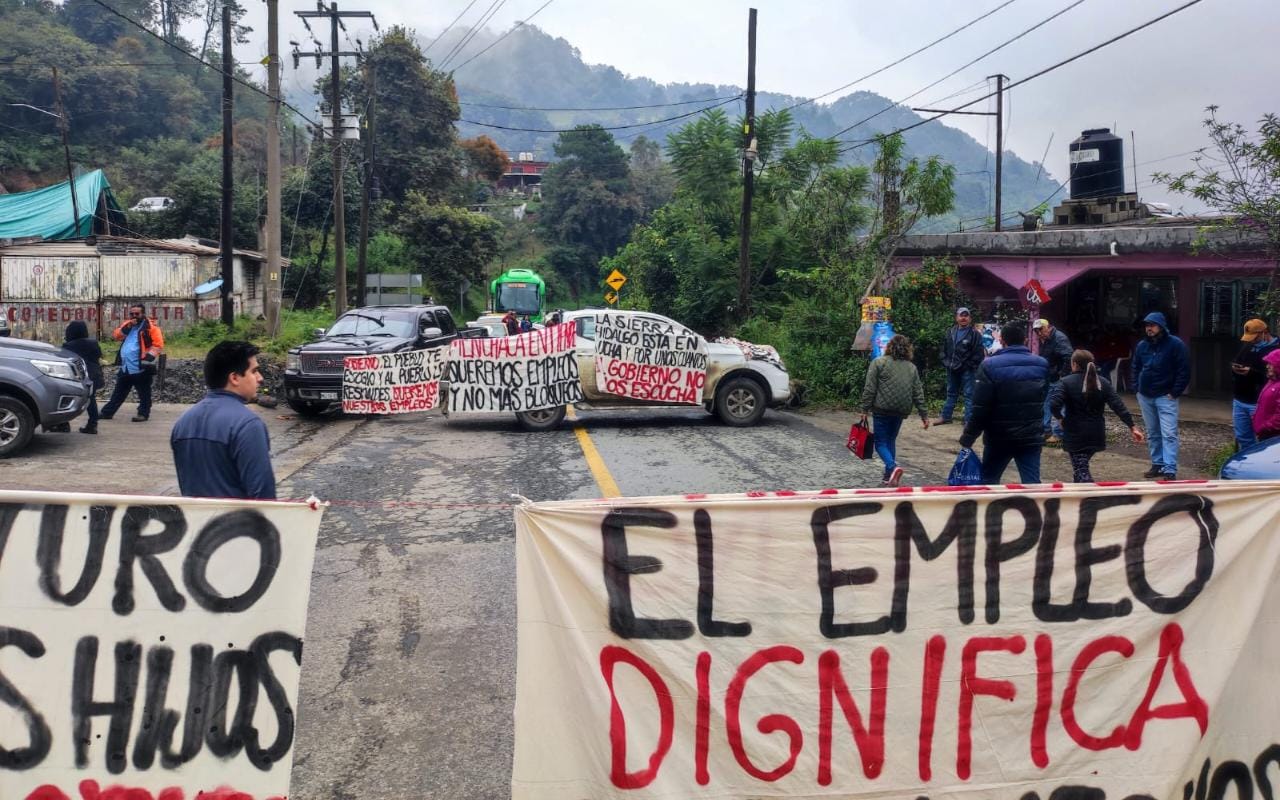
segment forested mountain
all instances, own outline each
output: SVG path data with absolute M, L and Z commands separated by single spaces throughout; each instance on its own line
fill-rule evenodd
M 460 135 L 487 134 L 510 152 L 531 151 L 548 158 L 557 134 L 500 130 L 466 122 L 480 122 L 512 128 L 561 129 L 590 122 L 613 126 L 668 120 L 741 95 L 742 88 L 701 83 L 660 84 L 643 77 L 628 77 L 610 65 L 586 65 L 575 47 L 530 25 L 514 31 L 490 51 L 454 72 L 461 106 Z M 962 131 L 934 121 L 904 134 L 908 155 L 935 155 L 956 166 L 956 207 L 951 219 L 976 218 L 972 226 L 991 214 L 994 157 L 984 144 Z M 860 141 L 919 121 L 921 116 L 871 91 L 858 91 L 831 102 L 801 105 L 792 110 L 797 128 L 815 137 L 829 136 L 878 113 L 876 117 L 839 138 Z M 1056 190 L 1060 183 L 1034 164 L 1006 151 L 1004 162 L 1004 212 L 1033 209 Z M 672 121 L 613 131 L 616 140 L 625 145 L 639 136 L 661 140 L 694 118 L 688 116 Z M 792 106 L 805 98 L 762 92 L 757 96 L 757 113 Z M 455 68 L 493 42 L 494 34 L 475 38 L 445 68 Z M 542 108 L 593 108 L 673 104 L 686 105 L 601 111 L 520 111 L 495 106 Z M 436 43 L 425 40 L 429 58 L 444 59 L 460 35 L 452 33 Z M 870 163 L 872 147 L 861 147 L 843 155 L 848 163 Z M 723 107 L 731 118 L 742 114 L 741 101 L 729 100 Z

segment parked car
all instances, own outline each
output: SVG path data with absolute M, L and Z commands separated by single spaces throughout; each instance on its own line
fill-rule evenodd
M 159 197 L 144 197 L 128 210 L 135 212 L 153 213 L 173 209 L 176 205 L 176 201 L 170 197 L 157 196 Z
M 708 357 L 706 382 L 703 391 L 703 406 L 707 412 L 715 414 L 727 425 L 739 427 L 759 424 L 767 408 L 785 405 L 791 395 L 790 379 L 782 362 L 769 348 L 772 357 L 749 357 L 740 346 L 703 340 Z M 576 326 L 576 353 L 585 401 L 582 406 L 587 408 L 656 407 L 666 406 L 689 407 L 689 405 L 635 400 L 605 393 L 597 388 L 595 369 L 595 309 L 564 312 L 562 323 Z M 521 426 L 528 430 L 546 430 L 556 427 L 566 415 L 564 407 L 516 414 Z M 633 315 L 670 325 L 679 324 L 659 315 L 640 311 L 616 310 L 610 314 Z
M 85 410 L 93 389 L 84 362 L 80 357 L 46 343 L 5 337 L 0 339 L 0 458 L 16 455 L 28 445 L 39 425 L 45 432 L 63 427 Z
M 1261 441 L 1231 456 L 1224 464 L 1220 472 L 1220 478 L 1224 480 L 1280 480 L 1280 436 Z
M 315 341 L 290 350 L 287 355 L 284 383 L 286 401 L 293 410 L 302 416 L 317 416 L 341 404 L 344 361 L 347 356 L 378 354 L 445 346 L 461 335 L 447 307 L 424 305 L 383 305 L 353 309 L 342 316 L 326 331 L 319 331 Z

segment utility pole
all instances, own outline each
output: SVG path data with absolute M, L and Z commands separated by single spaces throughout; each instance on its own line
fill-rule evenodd
M 375 152 L 374 146 L 376 95 L 376 73 L 373 58 L 365 58 L 367 104 L 365 120 L 363 181 L 359 222 L 359 239 L 357 257 L 357 287 L 356 306 L 365 306 L 367 292 L 367 254 Z
M 307 18 L 328 17 L 331 27 L 331 49 L 328 53 L 317 52 L 317 58 L 327 56 L 331 58 L 332 126 L 332 153 L 334 184 L 333 209 L 334 227 L 335 287 L 335 312 L 340 315 L 347 310 L 347 299 L 345 236 L 345 217 L 342 156 L 342 111 L 340 81 L 340 56 L 357 56 L 361 54 L 353 51 L 344 52 L 339 49 L 339 28 L 343 17 L 356 17 L 373 18 L 373 13 L 366 11 L 349 11 L 339 12 L 337 2 L 331 2 L 326 12 L 322 2 L 317 2 L 317 11 L 295 12 L 298 17 Z
M 279 329 L 281 298 L 281 193 L 280 80 L 281 66 L 278 45 L 278 0 L 266 0 L 268 19 L 268 93 L 269 97 L 267 131 L 267 214 L 266 251 L 267 271 L 264 301 L 265 318 L 270 335 L 274 336 Z
M 233 88 L 234 60 L 232 50 L 232 20 L 230 3 L 224 3 L 222 10 L 222 60 L 223 82 L 222 106 L 222 186 L 220 240 L 222 281 L 221 290 L 221 321 L 228 326 L 234 324 L 233 287 L 233 237 L 232 216 L 233 182 Z
M 51 66 L 57 113 L 63 146 L 71 200 L 73 209 L 74 231 L 77 238 L 80 234 L 80 222 L 74 172 L 69 151 L 69 126 L 62 100 L 60 78 L 56 66 Z M 89 231 L 92 233 L 92 223 Z
M 993 75 L 996 81 L 996 110 L 995 114 L 996 124 L 995 182 L 994 191 L 994 230 L 998 232 L 1002 230 L 1002 166 L 1003 144 L 1003 100 L 1004 82 L 1008 77 L 1002 74 Z
M 749 8 L 747 86 L 745 99 L 746 115 L 744 127 L 743 189 L 740 230 L 737 312 L 738 319 L 745 319 L 749 312 L 751 275 L 750 251 L 752 206 L 754 190 L 754 164 L 757 148 L 755 132 L 755 93 L 756 37 L 757 9 Z

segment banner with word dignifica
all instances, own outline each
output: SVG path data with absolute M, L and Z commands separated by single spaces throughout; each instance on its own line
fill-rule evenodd
M 668 320 L 639 314 L 614 314 L 603 312 L 595 315 L 595 365 L 597 389 L 603 393 L 653 402 L 700 404 L 706 380 L 707 354 L 704 340 L 691 330 Z
M 344 413 L 365 414 L 395 414 L 427 411 L 434 408 L 439 397 L 440 382 L 449 350 L 443 347 L 363 356 L 349 356 L 344 359 L 342 409 Z
M 1017 800 L 1273 799 L 1280 791 L 1280 483 L 1175 482 L 1159 484 L 822 491 L 536 503 L 517 507 L 518 655 L 513 797 L 519 800 L 566 798 L 985 798 Z
M 494 338 L 459 339 L 452 341 L 444 378 L 448 384 L 447 407 L 449 412 L 519 412 L 561 407 L 582 401 L 583 395 L 575 352 L 575 325 L 553 326 L 513 336 Z
M 187 498 L 0 492 L 0 798 L 7 800 L 165 800 L 285 798 L 289 793 L 302 648 L 312 565 L 321 513 L 319 504 L 196 500 Z

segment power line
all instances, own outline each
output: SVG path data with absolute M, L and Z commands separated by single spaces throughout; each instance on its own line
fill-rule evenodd
M 454 46 L 440 63 L 439 69 L 443 70 L 452 59 L 461 54 L 462 50 L 466 47 L 478 32 L 506 2 L 506 0 L 494 0 L 475 23 L 470 27 L 468 31 Z
M 117 10 L 102 0 L 92 0 L 97 4 L 115 16 L 180 53 L 221 75 L 227 76 L 224 70 L 201 57 L 184 49 L 162 36 L 152 31 L 141 23 Z M 259 87 L 233 74 L 229 76 L 232 80 L 270 100 L 277 101 L 306 121 L 315 126 L 320 124 L 283 99 L 274 97 Z
M 495 41 L 453 69 L 452 71 L 456 72 L 484 54 L 531 20 L 539 14 L 544 9 L 551 4 L 555 0 L 547 0 L 543 4 L 528 17 L 518 22 L 510 29 L 503 34 Z
M 789 106 L 785 110 L 791 110 L 812 103 L 853 86 L 879 74 L 909 59 L 958 34 L 966 29 L 1012 4 L 1015 0 L 1007 0 L 998 6 L 979 16 L 941 37 L 871 72 L 832 90 Z
M 1018 87 L 1115 43 L 1199 3 L 1204 0 L 1190 0 L 1177 7 L 1083 51 L 1007 85 L 1005 91 Z M 964 109 L 995 96 L 997 92 L 991 92 L 961 105 L 891 132 L 869 139 L 852 142 L 849 147 L 840 149 L 841 154 L 878 141 L 883 137 L 900 134 Z
M 424 57 L 437 42 L 441 41 L 444 37 L 454 26 L 475 4 L 478 0 L 471 0 L 467 5 L 441 33 L 426 46 L 423 51 Z
M 1060 16 L 1082 4 L 1086 0 L 1075 0 L 1072 3 L 1001 43 L 937 80 L 906 97 L 887 105 L 878 111 L 851 125 L 833 134 L 831 138 L 835 138 L 889 111 L 902 105 L 926 91 L 949 79 L 957 74 L 1034 31 Z
M 666 123 L 694 116 L 725 105 L 738 99 L 738 95 L 722 102 L 672 117 L 647 122 L 610 126 L 597 126 L 601 129 L 608 131 L 633 129 Z M 568 133 L 575 132 L 586 124 L 567 129 L 542 129 L 507 126 L 464 119 L 460 119 L 459 122 L 495 129 L 517 132 L 546 133 Z
M 492 109 L 546 112 L 616 111 L 649 109 L 717 102 L 725 100 L 735 100 L 743 95 L 737 95 L 646 105 L 621 106 L 609 107 L 551 107 L 547 108 L 497 105 L 463 101 L 459 101 L 459 105 Z

